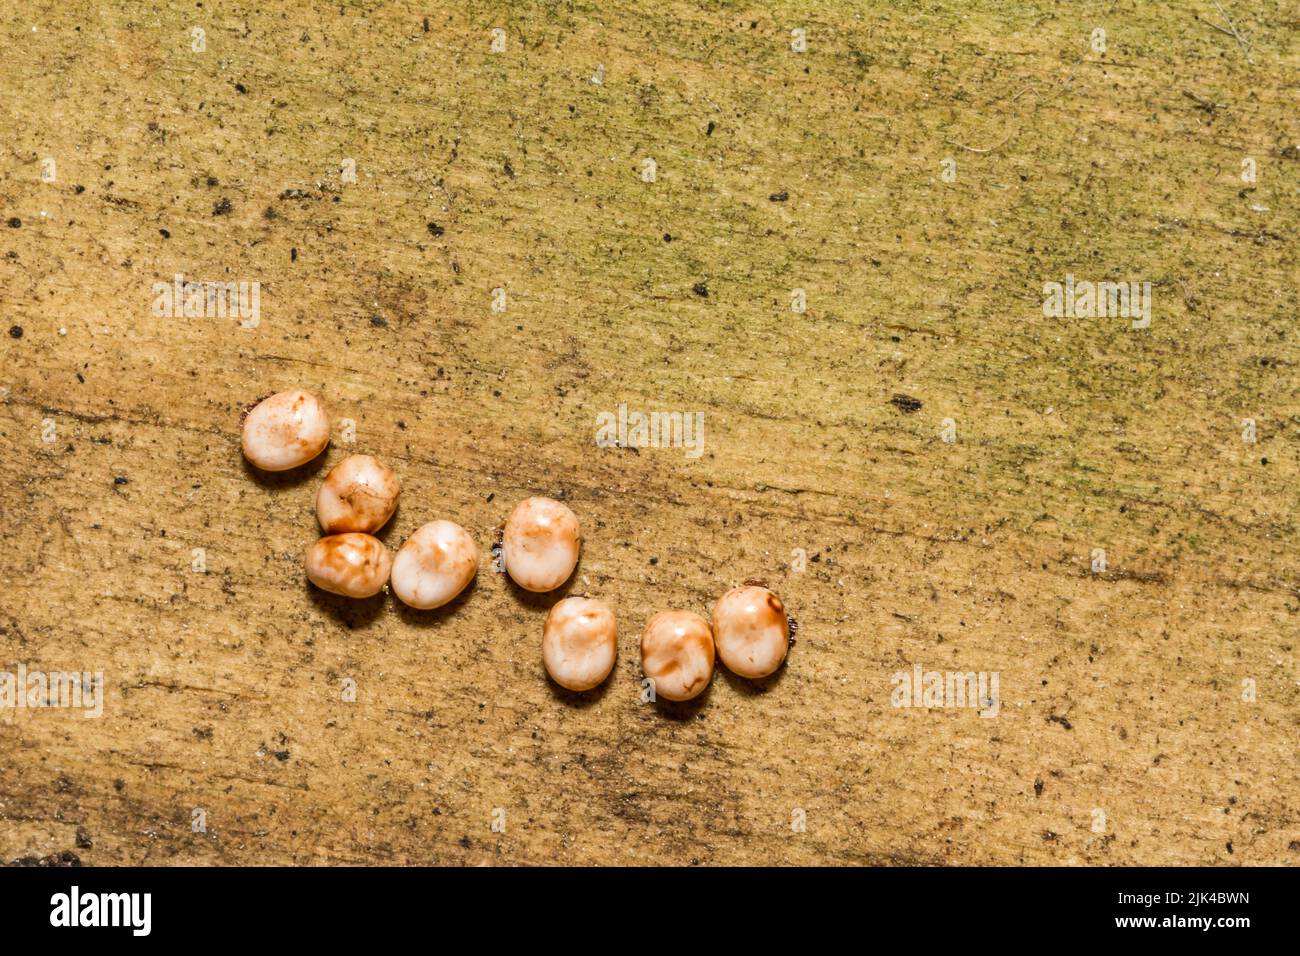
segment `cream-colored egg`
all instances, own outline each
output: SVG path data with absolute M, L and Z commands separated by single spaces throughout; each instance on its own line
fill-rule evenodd
M 669 610 L 656 613 L 647 623 L 641 637 L 642 664 L 645 675 L 654 681 L 655 694 L 671 701 L 686 701 L 698 696 L 709 684 L 714 669 L 715 647 L 709 623 L 699 615 L 685 610 Z
M 544 664 L 548 673 L 561 686 L 573 691 L 586 691 L 598 686 L 608 677 L 614 665 L 617 653 L 617 634 L 615 617 L 611 609 L 602 601 L 584 597 L 569 597 L 553 605 L 545 623 L 542 646 Z
M 272 395 L 255 406 L 244 419 L 241 440 L 243 454 L 252 464 L 266 471 L 283 471 L 303 465 L 318 456 L 330 441 L 331 421 L 321 402 L 313 394 L 300 390 L 289 390 Z
M 580 533 L 578 519 L 566 505 L 546 497 L 531 497 L 519 503 L 511 514 L 505 526 L 502 543 L 502 558 L 507 573 L 520 587 L 533 592 L 547 592 L 559 587 L 570 577 L 578 561 L 580 546 Z
M 326 534 L 353 532 L 375 533 L 388 521 L 397 506 L 400 489 L 398 478 L 391 468 L 378 459 L 368 455 L 351 455 L 334 466 L 327 475 L 318 492 L 316 507 L 319 524 Z
M 394 559 L 390 581 L 391 591 L 404 603 L 419 610 L 441 607 L 451 601 L 465 589 L 476 575 L 480 554 L 476 542 L 460 525 L 447 520 L 436 520 L 420 527 L 404 543 Z
M 383 543 L 371 535 L 360 533 L 344 533 L 320 538 L 311 545 L 306 554 L 306 572 L 312 583 L 328 592 L 352 598 L 366 598 L 377 594 L 388 581 L 392 565 L 392 559 Z
M 784 605 L 778 596 L 767 588 L 756 586 L 742 586 L 729 591 L 721 597 L 715 606 L 712 617 L 712 628 L 718 656 L 726 667 L 737 675 L 748 678 L 760 678 L 770 675 L 780 667 L 785 658 L 789 644 L 789 621 Z

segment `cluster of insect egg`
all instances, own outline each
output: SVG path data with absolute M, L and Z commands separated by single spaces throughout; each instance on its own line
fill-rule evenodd
M 314 585 L 333 594 L 360 599 L 378 594 L 386 584 L 403 603 L 418 609 L 437 609 L 455 599 L 473 581 L 480 559 L 479 548 L 468 532 L 450 519 L 428 522 L 411 534 L 393 558 L 375 534 L 389 521 L 399 501 L 400 482 L 389 466 L 369 455 L 351 455 L 334 466 L 324 479 L 316 500 L 317 519 L 324 534 L 306 551 L 306 575 Z M 693 699 L 710 684 L 716 657 L 740 677 L 765 678 L 781 666 L 789 645 L 790 623 L 781 600 L 767 588 L 749 585 L 729 590 L 715 605 L 711 622 L 688 610 L 661 611 L 649 619 L 640 639 L 643 669 L 658 695 L 677 702 Z M 501 549 L 503 567 L 515 583 L 529 592 L 549 593 L 568 581 L 578 563 L 581 538 L 578 518 L 568 506 L 549 498 L 531 497 L 517 504 L 504 526 Z M 604 602 L 581 595 L 559 600 L 549 612 L 543 631 L 543 663 L 554 681 L 572 691 L 587 691 L 605 682 L 615 663 L 618 633 L 613 612 Z M 274 394 L 254 407 L 243 421 L 242 452 L 253 465 L 265 471 L 286 471 L 309 463 L 327 447 L 331 433 L 330 417 L 319 400 L 306 391 L 294 390 Z

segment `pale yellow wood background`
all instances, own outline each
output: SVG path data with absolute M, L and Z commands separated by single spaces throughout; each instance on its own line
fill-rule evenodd
M 220 3 L 140 4 L 11 4 L 0 17 L 0 295 L 3 353 L 0 667 L 103 671 L 108 691 L 102 720 L 56 710 L 0 713 L 0 854 L 7 860 L 73 851 L 86 863 L 1294 863 L 1300 859 L 1297 793 L 1298 456 L 1296 16 L 1286 3 L 1225 3 L 1251 50 L 1209 26 L 1213 3 L 785 5 Z M 259 396 L 293 385 L 315 391 L 357 430 L 355 447 L 334 442 L 322 467 L 357 449 L 385 457 L 405 482 L 389 545 L 436 516 L 462 522 L 486 549 L 477 588 L 449 613 L 412 614 L 387 599 L 348 605 L 310 590 L 301 571 L 320 473 L 258 482 L 239 458 L 239 414 Z M 538 655 L 545 600 L 524 600 L 486 565 L 492 533 L 518 498 L 562 492 L 585 524 L 579 587 L 612 603 L 622 628 L 618 667 L 604 690 L 576 700 L 547 683 Z M 800 620 L 799 639 L 781 676 L 758 688 L 719 672 L 706 698 L 682 708 L 639 704 L 638 630 L 655 609 L 700 610 L 743 579 L 768 581 Z M 1120 319 L 1043 319 L 1041 288 L 1066 276 L 1152 281 L 1153 326 L 1136 332 Z M 1000 672 L 1002 713 L 891 708 L 891 674 L 914 666 Z M 705 455 L 596 448 L 595 416 L 618 407 L 705 413 Z M 261 325 L 151 315 L 152 285 L 175 276 L 261 282 Z M 791 28 L 807 29 L 808 51 L 791 51 Z M 792 289 L 807 290 L 807 313 L 790 311 Z

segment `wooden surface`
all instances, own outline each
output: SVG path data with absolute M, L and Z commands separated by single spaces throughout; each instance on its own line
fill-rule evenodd
M 792 4 L 746 7 L 583 2 L 554 5 L 37 3 L 0 14 L 0 289 L 3 335 L 0 668 L 103 671 L 107 695 L 101 720 L 67 710 L 0 711 L 0 853 L 6 861 L 74 853 L 85 863 L 868 863 L 1293 864 L 1300 860 L 1298 450 L 1296 16 L 1286 3 L 1223 4 L 1250 48 L 1222 31 L 1215 4 Z M 302 572 L 321 470 L 353 450 L 383 456 L 405 484 L 389 547 L 433 517 L 460 521 L 486 551 L 476 588 L 448 612 L 410 613 L 385 598 L 354 604 L 313 591 Z M 619 663 L 605 688 L 576 698 L 548 683 L 539 658 L 546 599 L 526 599 L 488 566 L 492 534 L 518 498 L 561 493 L 583 521 L 585 545 L 575 587 L 613 604 L 621 627 Z M 785 671 L 757 687 L 720 671 L 693 705 L 641 704 L 637 636 L 648 615 L 668 606 L 708 613 L 717 595 L 749 578 L 778 590 L 800 624 Z M 316 469 L 268 482 L 239 457 L 239 416 L 255 399 L 288 386 L 316 391 L 336 416 L 335 441 Z M 1152 281 L 1153 323 L 1042 317 L 1043 284 L 1066 277 Z M 175 276 L 261 283 L 261 324 L 153 316 L 153 286 Z M 1000 673 L 1001 713 L 891 707 L 892 674 L 922 668 Z M 705 413 L 705 450 L 597 448 L 596 416 L 618 408 Z

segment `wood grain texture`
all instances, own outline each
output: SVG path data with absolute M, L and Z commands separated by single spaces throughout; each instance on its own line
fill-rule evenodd
M 101 720 L 66 710 L 0 710 L 0 857 L 39 859 L 71 850 L 85 863 L 880 863 L 1293 864 L 1300 860 L 1298 491 L 1296 18 L 1280 3 L 1231 4 L 1252 50 L 1204 24 L 1214 5 L 849 4 L 544 4 L 36 3 L 0 13 L 0 300 L 4 312 L 0 495 L 7 545 L 0 553 L 0 668 L 103 671 L 107 695 Z M 472 593 L 442 613 L 331 598 L 304 581 L 316 487 L 326 468 L 353 450 L 382 456 L 404 484 L 389 547 L 434 517 L 461 522 L 485 548 L 517 499 L 560 494 L 582 519 L 586 543 L 573 589 L 604 598 L 618 613 L 621 655 L 607 686 L 575 697 L 548 683 L 539 656 L 547 599 L 525 596 L 484 563 Z M 777 589 L 800 624 L 785 670 L 758 686 L 718 671 L 707 695 L 689 705 L 641 704 L 637 635 L 653 611 L 676 606 L 706 614 L 725 589 L 752 578 Z M 303 473 L 265 480 L 241 462 L 239 417 L 257 398 L 289 386 L 310 389 L 357 429 Z M 1041 287 L 1066 276 L 1153 282 L 1151 329 L 1112 319 L 1044 319 Z M 1001 713 L 891 707 L 891 674 L 924 668 L 1000 673 Z M 152 286 L 186 278 L 261 282 L 261 324 L 154 316 Z M 597 448 L 596 415 L 618 408 L 705 413 L 704 451 Z M 791 28 L 807 29 L 808 52 L 790 50 Z M 1104 56 L 1088 47 L 1095 26 L 1108 31 Z M 1242 158 L 1258 161 L 1258 182 L 1242 183 Z M 489 52 L 492 28 L 506 30 L 505 53 Z

